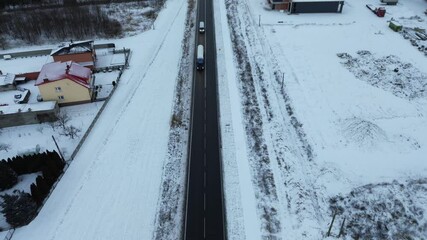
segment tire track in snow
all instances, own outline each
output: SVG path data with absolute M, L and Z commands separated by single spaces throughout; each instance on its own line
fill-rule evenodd
M 248 157 L 251 168 L 252 180 L 257 202 L 257 211 L 261 221 L 262 239 L 281 239 L 281 226 L 280 217 L 278 216 L 279 202 L 276 189 L 276 184 L 271 166 L 271 161 L 268 146 L 266 145 L 264 129 L 266 124 L 262 117 L 260 106 L 265 99 L 260 101 L 257 95 L 258 89 L 257 82 L 261 81 L 260 76 L 256 74 L 257 68 L 248 60 L 251 53 L 245 38 L 245 26 L 242 26 L 239 16 L 239 2 L 236 0 L 226 0 L 228 24 L 236 30 L 230 32 L 234 54 L 238 70 L 238 74 L 240 93 L 242 101 L 243 120 L 247 137 L 248 149 L 250 153 Z
M 285 197 L 281 197 L 282 201 L 287 203 L 287 207 L 291 214 L 297 216 L 298 221 L 297 225 L 309 218 L 317 220 L 318 225 L 324 222 L 320 209 L 319 199 L 324 202 L 324 197 L 319 196 L 314 176 L 318 175 L 318 168 L 316 164 L 313 160 L 314 156 L 313 151 L 300 122 L 297 118 L 290 98 L 286 91 L 286 85 L 284 81 L 282 88 L 282 79 L 280 67 L 271 48 L 268 44 L 261 44 L 268 42 L 262 28 L 254 27 L 256 23 L 250 8 L 245 1 L 243 6 L 248 10 L 245 12 L 247 21 L 253 23 L 246 26 L 246 34 L 250 44 L 254 52 L 253 56 L 257 56 L 252 60 L 259 69 L 258 74 L 262 75 L 264 80 L 258 82 L 262 91 L 263 98 L 268 100 L 263 101 L 266 114 L 269 116 L 268 122 L 271 141 L 274 152 L 273 156 L 276 158 L 277 163 L 276 167 L 280 170 L 275 177 L 280 183 L 279 188 Z
M 161 43 L 158 46 L 151 61 L 148 65 L 144 73 L 140 78 L 132 92 L 123 108 L 121 110 L 119 116 L 120 117 L 116 120 L 115 125 L 115 127 L 123 115 L 122 113 L 126 111 L 130 103 L 134 97 L 136 93 L 141 86 L 143 81 L 142 81 L 150 70 L 153 64 L 156 60 L 158 60 L 159 55 L 158 57 L 160 51 L 163 46 L 166 39 L 174 25 L 175 22 L 178 16 L 181 12 L 184 5 L 185 5 L 185 1 L 182 1 L 182 3 L 179 9 L 175 15 L 172 22 L 169 27 L 165 34 L 163 35 Z M 135 72 L 130 76 L 132 77 L 135 73 Z
M 301 124 L 295 115 L 290 98 L 287 94 L 285 86 L 281 87 L 282 80 L 279 65 L 275 59 L 274 54 L 266 42 L 263 32 L 257 27 L 247 3 L 243 0 L 238 8 L 229 11 L 234 14 L 234 18 L 242 18 L 241 22 L 246 24 L 233 26 L 244 39 L 240 44 L 245 45 L 249 52 L 248 56 L 256 84 L 256 90 L 259 100 L 258 105 L 263 108 L 262 113 L 265 131 L 264 135 L 269 149 L 269 155 L 272 161 L 270 166 L 274 175 L 275 182 L 279 184 L 277 188 L 277 196 L 281 203 L 279 206 L 286 205 L 288 213 L 297 217 L 298 223 L 292 227 L 288 222 L 287 226 L 291 228 L 308 219 L 313 219 L 320 224 L 324 223 L 319 202 L 325 200 L 317 191 L 318 187 L 315 182 L 318 171 L 316 163 L 312 161 L 314 157 L 312 148 L 307 139 Z

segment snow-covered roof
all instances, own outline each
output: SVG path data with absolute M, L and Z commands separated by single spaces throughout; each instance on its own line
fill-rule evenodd
M 5 75 L 0 75 L 0 86 L 4 86 L 8 85 L 13 84 L 13 83 L 15 79 L 15 74 L 8 73 Z
M 31 92 L 27 89 L 26 89 L 23 91 L 21 92 L 23 93 L 15 95 L 14 98 L 15 103 L 20 103 L 25 100 L 25 98 L 29 97 L 30 93 Z M 28 98 L 27 101 L 28 103 Z
M 87 40 L 85 41 L 80 41 L 64 43 L 57 49 L 52 50 L 51 55 L 50 53 L 51 56 L 56 55 L 70 54 L 75 53 L 79 53 L 90 52 L 92 49 L 93 40 Z
M 42 69 L 36 81 L 35 85 L 38 86 L 42 84 L 51 82 L 65 79 L 69 79 L 85 87 L 90 88 L 91 70 L 76 63 L 71 61 L 67 62 L 56 62 L 45 64 Z
M 54 109 L 56 105 L 56 101 L 48 101 L 44 102 L 29 104 L 13 104 L 4 106 L 0 106 L 0 115 L 3 114 L 13 114 L 19 112 L 38 111 L 43 111 L 50 110 Z

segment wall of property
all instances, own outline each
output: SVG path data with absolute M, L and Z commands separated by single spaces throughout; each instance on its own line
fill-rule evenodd
M 10 84 L 6 85 L 0 86 L 0 92 L 5 91 L 16 90 L 16 85 L 14 84 Z
M 53 58 L 55 62 L 65 62 L 69 61 L 80 62 L 89 62 L 94 61 L 94 59 L 91 52 L 87 52 L 85 53 L 66 54 L 62 55 L 54 55 Z
M 54 109 L 49 110 L 37 111 L 33 111 L 19 112 L 11 114 L 0 114 L 0 128 L 18 126 L 23 125 L 34 124 L 38 124 L 44 122 L 52 122 L 57 120 L 57 116 L 59 112 L 59 108 L 57 103 Z
M 27 80 L 36 80 L 38 77 L 40 73 L 41 72 L 27 72 L 29 73 L 18 74 L 15 76 L 20 77 L 26 77 Z
M 91 102 L 91 90 L 72 81 L 68 79 L 64 79 L 56 81 L 42 84 L 38 86 L 41 95 L 44 101 L 57 101 L 60 105 L 65 104 L 76 102 Z M 55 90 L 58 86 L 61 90 L 59 91 Z M 60 99 L 59 96 L 64 96 L 64 99 Z

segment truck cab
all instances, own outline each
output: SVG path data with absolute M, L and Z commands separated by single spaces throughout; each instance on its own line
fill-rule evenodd
M 197 70 L 199 71 L 204 70 L 205 66 L 204 65 L 205 60 L 204 59 L 204 49 L 203 45 L 198 45 L 197 50 L 196 67 Z

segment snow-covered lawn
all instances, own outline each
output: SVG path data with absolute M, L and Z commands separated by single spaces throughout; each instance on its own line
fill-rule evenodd
M 332 234 L 337 236 L 341 222 L 346 216 L 348 238 L 359 234 L 375 237 L 409 236 L 416 238 L 426 234 L 426 217 L 411 209 L 420 209 L 421 213 L 427 211 L 425 198 L 408 198 L 407 194 L 399 194 L 399 185 L 406 192 L 418 196 L 427 194 L 425 179 L 427 171 L 427 98 L 425 92 L 427 81 L 427 58 L 398 33 L 388 28 L 387 20 L 397 19 L 409 26 L 425 27 L 427 18 L 423 13 L 425 2 L 421 0 L 400 3 L 396 6 L 386 6 L 387 12 L 385 18 L 379 18 L 366 8 L 367 1 L 346 1 L 342 14 L 305 14 L 293 15 L 267 10 L 262 0 L 226 1 L 219 3 L 221 29 L 216 32 L 222 33 L 223 47 L 218 44 L 218 52 L 226 57 L 218 62 L 226 68 L 218 75 L 226 80 L 220 81 L 221 97 L 221 110 L 227 210 L 229 236 L 236 239 L 257 238 L 321 239 L 326 233 L 336 206 L 347 206 L 337 216 Z M 375 217 L 362 219 L 354 202 L 366 204 L 365 214 Z M 387 216 L 396 210 L 401 221 L 389 221 Z M 390 204 L 384 199 L 392 199 L 387 195 L 381 195 L 387 191 L 396 196 L 392 201 L 397 204 Z M 406 226 L 413 218 L 419 228 L 410 228 Z M 352 56 L 354 65 L 347 64 L 344 56 Z M 371 225 L 372 218 L 382 223 Z M 236 70 L 232 68 L 233 53 Z M 402 235 L 402 228 L 408 228 Z M 387 207 L 374 207 L 383 204 Z

